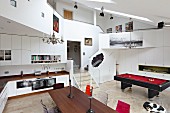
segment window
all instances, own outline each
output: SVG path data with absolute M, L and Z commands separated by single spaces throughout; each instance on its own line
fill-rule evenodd
M 73 16 L 72 11 L 64 10 L 64 19 L 66 19 L 73 20 Z

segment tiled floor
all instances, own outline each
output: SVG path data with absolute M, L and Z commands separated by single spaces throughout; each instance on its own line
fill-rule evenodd
M 117 100 L 121 100 L 130 104 L 131 106 L 131 113 L 147 113 L 143 107 L 144 106 L 142 106 L 145 101 L 148 101 L 147 94 L 147 89 L 145 88 L 140 87 L 136 86 L 133 86 L 131 91 L 128 89 L 123 92 L 121 91 L 120 86 L 120 82 L 112 81 L 108 82 L 107 82 L 100 85 L 100 88 L 94 89 L 93 93 L 95 98 L 99 91 L 103 91 L 107 93 L 108 93 L 109 97 L 108 106 L 114 109 L 115 109 L 117 104 Z M 51 98 L 48 93 L 44 93 L 42 94 L 34 95 L 26 97 L 16 99 L 12 99 L 8 101 L 5 109 L 3 113 L 43 113 L 42 106 L 41 108 L 40 100 L 42 99 L 44 103 L 45 104 L 49 107 L 50 107 L 54 106 Z M 168 112 L 169 110 L 170 112 L 170 91 L 163 91 L 160 95 L 160 97 L 158 97 L 154 98 L 152 102 L 160 104 L 166 108 Z

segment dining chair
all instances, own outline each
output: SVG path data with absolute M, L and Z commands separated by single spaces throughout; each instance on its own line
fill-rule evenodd
M 116 108 L 116 111 L 119 113 L 130 113 L 130 105 L 129 104 L 119 100 L 118 101 Z
M 96 96 L 99 101 L 106 105 L 107 105 L 108 99 L 108 94 L 105 92 L 101 91 L 100 90 Z
M 85 93 L 89 96 L 92 96 L 93 88 L 92 86 L 88 85 L 86 85 L 86 89 Z
M 59 89 L 64 88 L 64 83 L 57 83 L 53 85 L 53 89 Z
M 47 106 L 43 103 L 42 99 L 40 102 L 43 108 L 44 113 L 62 113 L 57 106 L 51 108 L 47 108 Z

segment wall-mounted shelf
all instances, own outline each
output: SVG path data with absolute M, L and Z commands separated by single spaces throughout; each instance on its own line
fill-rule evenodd
M 0 61 L 10 61 L 11 59 L 11 50 L 0 50 Z
M 143 65 L 139 65 L 139 71 L 151 72 L 156 73 L 169 74 L 170 74 L 170 67 L 166 67 L 156 66 L 151 66 Z
M 44 63 L 57 63 L 61 62 L 61 55 L 31 55 L 31 62 L 32 64 L 39 63 L 37 64 Z

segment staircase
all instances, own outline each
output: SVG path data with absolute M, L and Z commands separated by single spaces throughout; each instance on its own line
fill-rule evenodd
M 85 92 L 86 86 L 86 85 L 90 85 L 93 86 L 93 89 L 98 88 L 98 87 L 95 81 L 93 79 L 92 80 L 90 75 L 87 70 L 86 72 L 85 70 L 83 71 L 77 70 L 75 71 L 74 72 L 74 76 L 77 82 L 77 83 L 82 91 Z

